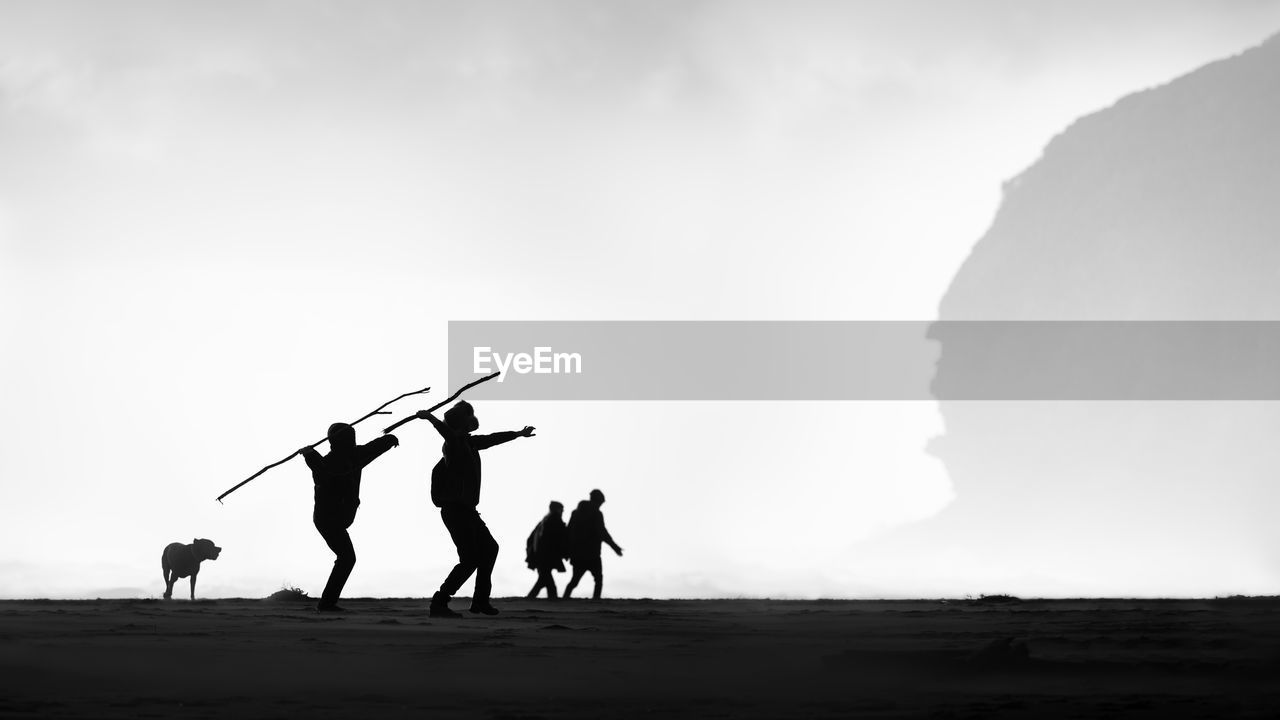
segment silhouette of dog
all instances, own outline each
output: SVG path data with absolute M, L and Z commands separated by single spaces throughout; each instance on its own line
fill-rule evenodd
M 194 539 L 190 545 L 177 542 L 169 544 L 164 550 L 162 556 L 162 575 L 166 584 L 164 599 L 171 599 L 174 585 L 178 579 L 190 576 L 190 596 L 193 601 L 197 577 L 202 560 L 216 560 L 222 550 L 209 539 Z

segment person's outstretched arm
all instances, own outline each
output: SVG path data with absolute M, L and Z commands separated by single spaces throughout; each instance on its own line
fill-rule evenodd
M 432 415 L 425 410 L 419 410 L 417 413 L 417 419 L 422 420 L 429 420 L 431 424 L 444 440 L 445 445 L 450 445 L 459 441 L 463 438 L 446 424 L 434 415 Z
M 416 418 L 428 420 L 447 443 L 456 442 L 460 437 L 453 429 L 426 410 L 421 410 L 416 413 Z
M 504 431 L 483 435 L 471 435 L 469 442 L 472 447 L 477 450 L 481 450 L 511 441 L 521 437 L 533 437 L 535 428 L 531 426 L 526 426 L 520 431 Z
M 320 468 L 322 457 L 313 447 L 309 446 L 300 449 L 298 453 L 302 455 L 309 468 L 314 471 Z
M 603 518 L 602 514 L 599 519 L 599 533 L 602 540 L 613 549 L 614 552 L 619 556 L 623 556 L 623 550 L 613 539 L 604 524 Z
M 367 465 L 382 454 L 394 447 L 398 446 L 398 440 L 395 435 L 387 434 L 358 447 L 357 457 L 361 467 Z

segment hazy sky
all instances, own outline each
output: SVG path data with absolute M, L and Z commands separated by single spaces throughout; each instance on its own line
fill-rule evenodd
M 310 524 L 311 479 L 295 460 L 217 505 L 212 498 L 261 466 L 403 391 L 431 383 L 445 396 L 445 322 L 466 319 L 929 319 L 955 270 L 994 214 L 1002 183 L 1033 162 L 1048 140 L 1082 114 L 1257 43 L 1280 28 L 1280 1 L 1004 2 L 19 2 L 0 1 L 0 427 L 8 441 L 1 455 L 0 596 L 161 593 L 159 553 L 167 542 L 210 536 L 226 550 L 202 575 L 203 593 L 262 596 L 289 582 L 318 594 L 332 557 Z M 883 557 L 863 567 L 841 560 L 860 539 L 934 514 L 952 499 L 949 478 L 923 445 L 942 428 L 931 403 L 487 403 L 478 409 L 484 429 L 538 425 L 540 436 L 488 452 L 482 512 L 504 548 L 494 577 L 497 595 L 524 594 L 534 577 L 523 565 L 523 540 L 552 498 L 571 506 L 595 486 L 607 492 L 606 519 L 628 556 L 606 560 L 608 594 L 637 596 L 954 594 L 991 589 L 925 579 Z M 352 530 L 360 558 L 347 595 L 430 595 L 455 557 L 426 489 L 440 442 L 422 422 L 399 432 L 403 445 L 366 471 L 361 515 Z M 1114 593 L 1248 591 L 1259 577 L 1114 581 Z M 1054 593 L 1070 585 L 1042 566 L 1035 578 L 995 578 Z

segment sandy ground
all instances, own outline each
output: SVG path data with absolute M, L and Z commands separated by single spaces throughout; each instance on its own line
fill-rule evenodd
M 224 598 L 210 601 L 0 601 L 0 713 L 4 717 L 412 717 L 575 718 L 602 717 L 1035 717 L 1279 717 L 1280 708 L 1280 599 L 1201 601 L 1047 601 L 994 604 L 959 601 L 551 601 L 498 600 L 501 616 L 448 621 L 428 619 L 424 600 L 343 600 L 353 612 L 340 616 L 316 614 L 308 604 Z M 1027 656 L 998 643 L 1008 637 L 1025 642 Z

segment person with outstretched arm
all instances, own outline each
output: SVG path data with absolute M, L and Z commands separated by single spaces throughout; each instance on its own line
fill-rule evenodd
M 470 612 L 475 614 L 496 615 L 499 611 L 490 604 L 491 578 L 499 547 L 478 513 L 481 484 L 481 464 L 479 451 L 523 437 L 533 437 L 535 428 L 527 426 L 520 431 L 505 431 L 482 435 L 471 434 L 480 427 L 473 408 L 467 401 L 461 401 L 445 412 L 443 422 L 427 411 L 418 411 L 417 417 L 431 422 L 444 440 L 441 458 L 432 470 L 431 493 L 433 504 L 440 508 L 442 520 L 458 552 L 459 560 L 432 598 L 429 608 L 429 617 L 456 618 L 462 616 L 448 607 L 448 602 L 474 572 L 476 576 Z
M 580 501 L 578 508 L 573 512 L 568 528 L 571 561 L 574 572 L 564 592 L 564 598 L 568 599 L 586 573 L 591 572 L 594 582 L 593 599 L 598 600 L 601 596 L 603 579 L 601 549 L 601 544 L 607 544 L 618 556 L 622 556 L 623 550 L 613 539 L 605 526 L 601 508 L 605 501 L 604 493 L 597 489 L 590 491 L 589 500 Z
M 314 487 L 313 524 L 336 557 L 329 577 L 316 608 L 320 612 L 340 612 L 344 611 L 337 603 L 343 588 L 355 565 L 356 556 L 348 528 L 353 524 L 360 501 L 359 496 L 362 469 L 386 451 L 399 444 L 395 435 L 385 435 L 363 445 L 357 445 L 354 427 L 346 423 L 334 423 L 327 430 L 330 452 L 323 456 L 312 447 L 301 448 L 300 452 L 312 472 Z

